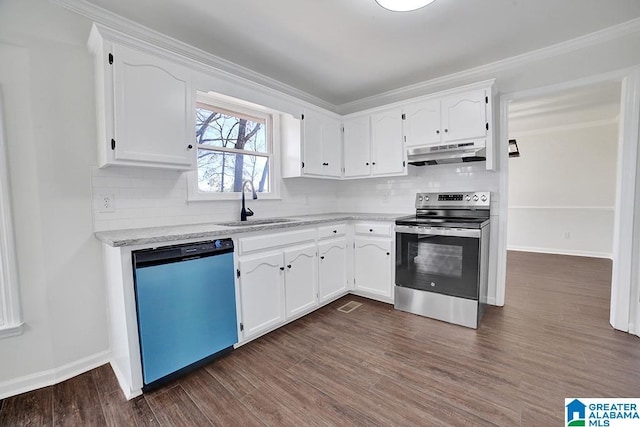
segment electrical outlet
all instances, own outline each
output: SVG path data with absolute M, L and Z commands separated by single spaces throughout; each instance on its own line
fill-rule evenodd
M 567 231 L 563 233 L 563 238 L 566 239 L 570 239 L 570 232 Z
M 98 200 L 99 206 L 99 212 L 104 213 L 111 213 L 115 212 L 114 201 L 114 195 L 110 193 L 106 194 L 104 194 L 100 195 Z

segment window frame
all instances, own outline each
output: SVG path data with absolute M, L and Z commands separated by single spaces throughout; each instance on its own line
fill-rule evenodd
M 2 91 L 0 86 L 0 338 L 4 338 L 22 334 L 23 322 L 20 301 L 17 263 L 10 193 L 10 186 L 6 144 L 3 106 L 2 99 Z
M 266 130 L 265 135 L 267 152 L 263 153 L 247 150 L 241 150 L 230 148 L 220 147 L 202 148 L 208 152 L 227 153 L 239 153 L 268 158 L 269 166 L 269 193 L 258 193 L 258 200 L 263 199 L 271 200 L 280 199 L 280 185 L 281 177 L 278 145 L 273 142 L 279 140 L 279 115 L 276 111 L 259 105 L 216 93 L 197 91 L 193 111 L 194 127 L 196 118 L 196 108 L 203 105 L 233 115 L 250 119 L 257 119 L 264 120 Z M 197 156 L 200 148 L 194 140 L 194 161 L 195 169 L 187 173 L 188 190 L 187 195 L 188 201 L 237 200 L 241 199 L 241 192 L 208 192 L 200 190 L 198 184 L 198 171 Z

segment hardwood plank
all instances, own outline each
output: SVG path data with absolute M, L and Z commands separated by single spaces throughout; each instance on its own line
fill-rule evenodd
M 106 421 L 102 411 L 101 405 L 97 389 L 94 381 L 92 372 L 88 372 L 53 386 L 53 396 L 54 400 L 53 409 L 53 422 L 55 426 L 76 426 L 81 425 L 102 426 L 106 425 Z
M 146 400 L 154 414 L 156 419 L 161 426 L 183 426 L 187 427 L 192 426 L 209 426 L 213 424 L 201 411 L 179 384 L 174 385 L 167 389 L 161 390 L 146 398 Z
M 53 426 L 53 387 L 50 386 L 33 391 L 8 398 L 3 400 L 0 406 L 0 426 Z

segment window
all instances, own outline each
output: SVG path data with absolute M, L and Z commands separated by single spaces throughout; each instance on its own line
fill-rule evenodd
M 22 322 L 19 299 L 17 275 L 17 264 L 15 256 L 15 249 L 10 201 L 9 196 L 10 192 L 4 133 L 2 102 L 0 102 L 0 337 L 6 337 L 20 334 L 22 330 Z
M 274 162 L 272 145 L 273 135 L 273 115 L 263 108 L 239 102 L 231 103 L 225 98 L 199 92 L 197 96 L 195 132 L 197 153 L 197 186 L 190 182 L 190 191 L 197 194 L 195 198 L 214 199 L 237 198 L 246 180 L 252 182 L 256 192 L 268 198 L 274 196 Z

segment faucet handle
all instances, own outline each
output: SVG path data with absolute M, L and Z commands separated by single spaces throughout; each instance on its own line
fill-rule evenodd
M 246 208 L 246 216 L 253 216 L 254 214 L 254 213 L 250 208 Z

